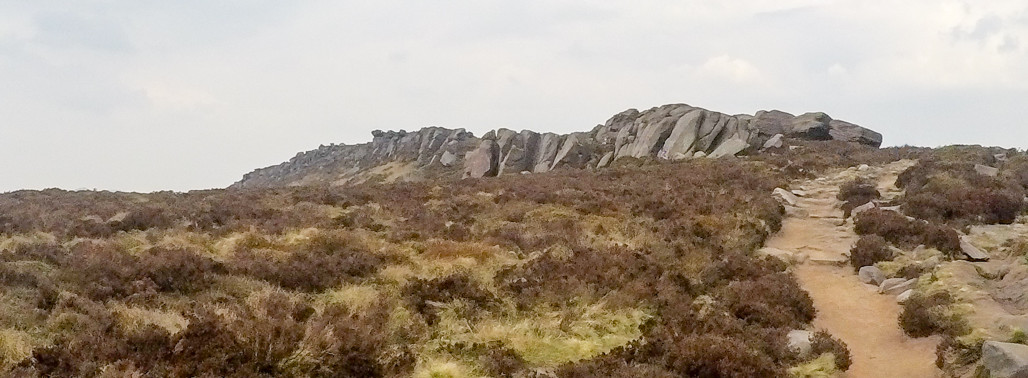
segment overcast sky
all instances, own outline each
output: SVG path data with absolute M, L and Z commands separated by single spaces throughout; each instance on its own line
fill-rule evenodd
M 669 1 L 463 0 L 436 1 L 388 0 L 280 1 L 276 0 L 80 1 L 0 1 L 0 191 L 54 187 L 137 191 L 186 190 L 227 186 L 252 169 L 277 164 L 321 144 L 367 142 L 373 129 L 415 129 L 433 125 L 482 132 L 499 127 L 566 132 L 587 130 L 623 109 L 682 102 L 732 114 L 776 108 L 797 114 L 817 110 L 883 132 L 887 145 L 981 144 L 1028 148 L 1028 4 L 1023 0 L 957 1 L 919 0 L 816 1 L 812 0 Z

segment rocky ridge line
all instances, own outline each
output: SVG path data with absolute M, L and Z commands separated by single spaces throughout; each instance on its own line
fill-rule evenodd
M 643 111 L 630 109 L 615 115 L 590 131 L 562 135 L 524 130 L 519 132 L 507 129 L 494 130 L 479 138 L 462 129 L 452 130 L 433 126 L 412 132 L 374 131 L 372 142 L 358 145 L 332 145 L 301 153 L 287 162 L 248 173 L 231 187 L 243 188 L 326 183 L 341 184 L 361 182 L 380 176 L 390 175 L 392 179 L 415 179 L 419 176 L 446 175 L 475 178 L 515 173 L 539 173 L 561 168 L 589 169 L 605 167 L 622 158 L 650 158 L 680 160 L 701 157 L 718 158 L 780 146 L 783 138 L 811 140 L 838 140 L 879 147 L 882 141 L 881 134 L 854 124 L 833 119 L 824 113 L 808 113 L 798 116 L 780 111 L 762 111 L 752 115 L 729 115 L 683 104 L 670 104 Z

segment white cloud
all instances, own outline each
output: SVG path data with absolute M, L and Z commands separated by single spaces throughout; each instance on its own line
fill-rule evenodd
M 759 69 L 751 63 L 746 60 L 725 55 L 720 55 L 709 59 L 702 64 L 696 71 L 698 75 L 704 78 L 712 78 L 722 80 L 736 84 L 743 84 L 760 82 L 763 79 Z

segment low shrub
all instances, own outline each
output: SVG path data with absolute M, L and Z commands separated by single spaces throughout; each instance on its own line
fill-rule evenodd
M 888 243 L 884 238 L 878 235 L 873 234 L 861 236 L 850 251 L 850 263 L 856 271 L 865 266 L 870 266 L 882 261 L 891 261 L 894 257 L 893 251 L 889 248 Z
M 924 221 L 909 219 L 897 212 L 878 209 L 874 209 L 861 213 L 856 219 L 854 229 L 858 235 L 877 235 L 902 248 L 912 249 L 920 245 L 931 247 L 953 256 L 961 252 L 959 234 L 948 226 L 932 224 Z
M 971 224 L 1011 224 L 1025 209 L 1025 188 L 1010 176 L 991 177 L 980 174 L 975 170 L 974 163 L 931 160 L 924 160 L 901 174 L 896 184 L 906 191 L 901 201 L 904 212 L 914 217 L 934 222 L 944 222 L 960 226 Z
M 474 282 L 466 274 L 456 274 L 445 277 L 434 279 L 417 279 L 407 284 L 403 290 L 407 305 L 416 312 L 425 316 L 429 325 L 435 324 L 437 320 L 438 305 L 456 300 L 463 300 L 469 302 L 475 310 L 485 310 L 491 307 L 495 302 L 494 296 Z
M 965 320 L 952 313 L 950 307 L 953 303 L 953 297 L 947 292 L 937 292 L 929 295 L 913 294 L 903 305 L 903 310 L 899 319 L 900 325 L 907 334 L 913 337 L 925 337 L 937 334 L 949 335 L 954 337 L 966 334 L 969 330 Z
M 235 274 L 247 275 L 276 284 L 286 289 L 313 292 L 323 291 L 360 278 L 374 274 L 387 262 L 384 258 L 357 246 L 349 239 L 341 235 L 331 234 L 314 236 L 306 243 L 297 247 L 283 258 L 279 259 L 265 257 L 250 249 L 241 249 L 236 252 L 227 264 L 228 271 Z
M 841 186 L 837 198 L 844 203 L 842 207 L 845 218 L 849 218 L 853 209 L 866 204 L 874 200 L 881 198 L 881 194 L 877 189 L 877 183 L 871 180 L 864 178 L 859 178 L 848 181 Z
M 852 364 L 852 355 L 847 345 L 840 340 L 835 338 L 826 331 L 822 330 L 815 333 L 811 338 L 811 351 L 813 356 L 819 356 L 826 353 L 830 353 L 834 356 L 836 367 L 841 371 L 849 370 Z
M 797 328 L 813 320 L 816 312 L 813 302 L 808 293 L 799 287 L 792 275 L 784 273 L 766 275 L 754 280 L 732 282 L 724 288 L 718 297 L 724 305 L 734 316 L 751 324 L 759 325 L 766 328 Z

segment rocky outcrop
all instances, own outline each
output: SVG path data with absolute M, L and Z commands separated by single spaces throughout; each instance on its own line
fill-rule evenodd
M 1001 378 L 1028 377 L 1028 346 L 1020 344 L 1008 343 L 992 341 L 986 341 L 982 347 L 982 360 L 984 367 L 988 372 L 990 377 Z
M 835 120 L 823 113 L 808 113 L 798 116 L 776 110 L 759 112 L 754 115 L 730 115 L 683 104 L 670 104 L 643 111 L 632 109 L 619 113 L 589 131 L 564 135 L 523 130 L 498 129 L 478 138 L 465 131 L 432 127 L 413 132 L 374 132 L 372 142 L 358 145 L 333 145 L 302 153 L 283 164 L 254 171 L 232 186 L 242 188 L 325 183 L 346 184 L 376 179 L 401 180 L 442 176 L 472 178 L 510 174 L 547 172 L 556 169 L 592 169 L 606 167 L 623 158 L 677 160 L 700 158 L 720 158 L 782 148 L 788 139 L 823 140 L 838 140 L 878 147 L 882 143 L 881 134 L 847 122 Z

